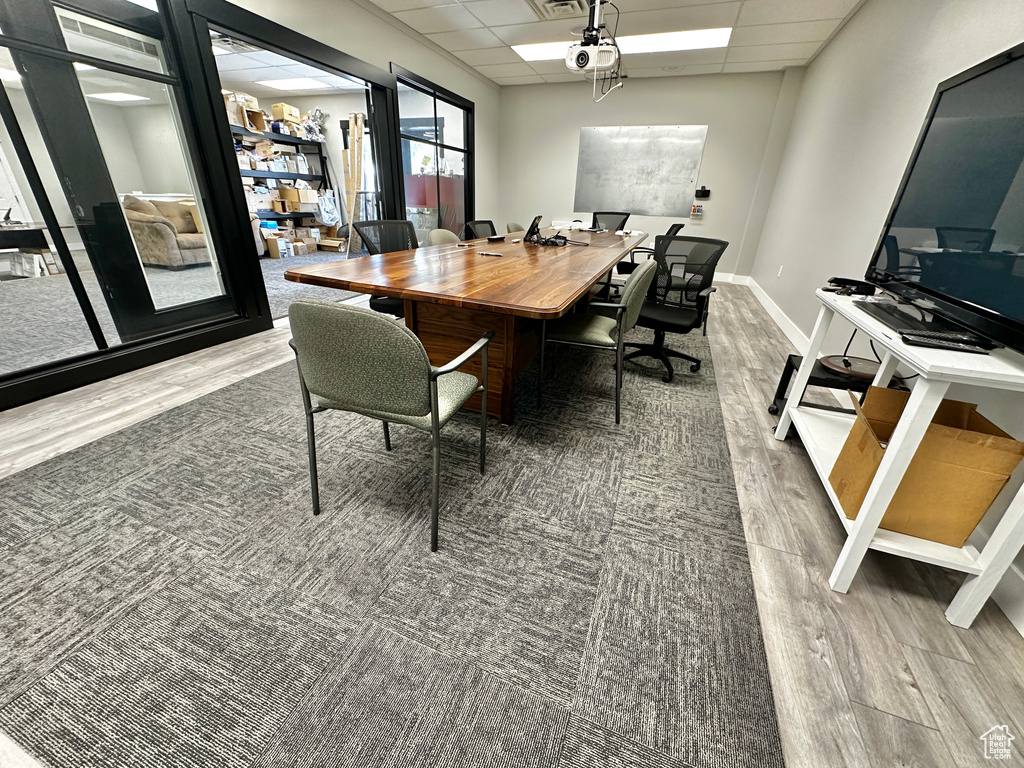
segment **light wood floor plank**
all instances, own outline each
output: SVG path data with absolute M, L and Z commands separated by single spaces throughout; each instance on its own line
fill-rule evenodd
M 872 758 L 876 766 L 897 766 L 908 768 L 952 768 L 955 764 L 939 733 L 935 730 L 855 703 L 853 709 L 865 742 L 871 744 Z

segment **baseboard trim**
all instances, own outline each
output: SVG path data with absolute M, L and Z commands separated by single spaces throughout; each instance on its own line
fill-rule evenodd
M 993 593 L 992 598 L 1020 634 L 1024 637 L 1024 571 L 1014 562 L 1008 570 Z M 805 354 L 809 344 L 809 338 L 788 317 L 758 284 L 752 278 L 744 276 L 728 275 L 728 280 L 722 278 L 721 282 L 747 285 L 772 319 L 801 354 Z M 981 551 L 989 537 L 986 532 L 979 528 L 971 535 L 971 543 Z

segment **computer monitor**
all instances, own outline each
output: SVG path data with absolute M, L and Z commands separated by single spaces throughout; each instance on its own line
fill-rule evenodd
M 543 215 L 537 215 L 527 229 L 526 233 L 523 238 L 525 242 L 536 242 L 540 237 L 540 223 Z

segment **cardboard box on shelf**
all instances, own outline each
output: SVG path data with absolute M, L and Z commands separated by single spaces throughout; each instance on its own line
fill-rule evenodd
M 309 237 L 316 241 L 319 241 L 321 236 L 321 232 L 319 227 L 307 227 L 309 232 Z
M 304 154 L 299 153 L 294 156 L 297 166 L 297 173 L 304 174 L 310 174 L 308 160 Z
M 255 144 L 255 150 L 259 157 L 263 159 L 273 158 L 274 154 L 274 142 L 267 140 L 263 141 L 260 141 Z
M 285 162 L 289 173 L 298 174 L 298 168 L 297 164 L 293 158 L 289 157 L 285 157 Z
M 975 405 L 945 399 L 940 405 L 881 522 L 882 528 L 958 547 L 963 545 L 1024 456 L 1024 442 L 1017 441 L 978 413 Z M 858 417 L 828 477 L 847 518 L 855 519 L 910 395 L 902 391 L 870 387 L 862 407 L 850 392 Z
M 302 226 L 296 226 L 294 230 L 296 238 L 301 239 L 305 238 L 310 237 L 309 228 Z
M 290 245 L 292 249 L 293 254 L 297 256 L 300 255 L 307 255 L 309 252 L 309 250 L 305 243 L 301 241 L 292 241 Z
M 317 213 L 319 210 L 319 205 L 316 203 L 308 203 L 302 202 L 298 203 L 288 200 L 283 201 L 287 207 L 287 212 L 292 213 Z
M 272 204 L 272 211 L 279 213 L 288 213 L 288 201 L 284 200 L 274 200 Z
M 309 189 L 281 188 L 281 199 L 301 203 L 319 203 L 319 194 L 314 190 Z
M 236 157 L 239 169 L 243 169 L 248 170 L 252 168 L 252 162 L 249 155 L 246 153 L 236 153 Z
M 296 107 L 282 102 L 278 103 L 272 105 L 272 115 L 274 120 L 283 120 L 287 122 L 296 123 L 302 122 L 300 112 Z
M 266 123 L 263 113 L 259 110 L 246 109 L 245 112 L 247 129 L 253 132 L 263 133 L 266 129 Z
M 244 109 L 256 111 L 260 110 L 258 99 L 248 94 L 238 91 L 225 94 L 225 101 L 240 104 Z
M 283 173 L 287 173 L 287 165 L 284 159 L 278 158 L 279 159 L 268 160 L 268 170 L 272 172 Z

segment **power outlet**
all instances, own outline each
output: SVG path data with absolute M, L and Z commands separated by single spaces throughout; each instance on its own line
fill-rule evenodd
M 777 278 L 781 278 L 783 271 L 784 266 L 780 266 L 777 274 Z

